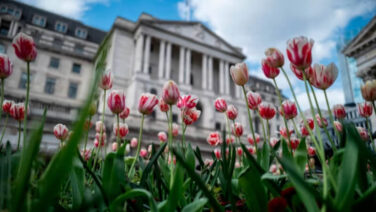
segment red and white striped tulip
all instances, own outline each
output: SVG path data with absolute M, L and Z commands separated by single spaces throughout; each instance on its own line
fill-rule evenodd
M 362 127 L 356 127 L 359 134 L 362 140 L 367 141 L 369 138 L 368 134 L 366 129 Z
M 333 110 L 334 116 L 338 119 L 342 119 L 346 117 L 346 111 L 344 106 L 340 104 L 337 104 L 333 106 Z
M 97 121 L 95 127 L 96 132 L 99 133 L 102 131 L 103 132 L 107 131 L 106 130 L 106 128 L 102 121 Z
M 118 143 L 117 142 L 113 142 L 112 145 L 112 151 L 115 152 L 117 151 L 118 147 Z
M 15 102 L 10 100 L 4 100 L 2 107 L 3 112 L 9 114 L 10 114 L 10 109 Z
M 231 136 L 226 138 L 226 143 L 227 145 L 232 144 L 233 144 L 235 140 L 234 137 Z
M 226 112 L 227 117 L 231 120 L 235 120 L 237 118 L 238 112 L 237 108 L 233 105 L 229 105 Z
M 272 119 L 275 115 L 276 114 L 276 110 L 274 106 L 273 105 L 269 103 L 264 102 L 260 104 L 258 108 L 260 116 L 265 119 L 268 120 Z
M 190 125 L 197 121 L 200 116 L 201 112 L 202 111 L 200 111 L 195 108 L 191 108 L 193 109 L 187 109 L 182 112 L 182 117 L 183 121 L 186 125 Z
M 32 37 L 21 32 L 15 36 L 13 40 L 12 45 L 15 51 L 16 56 L 20 59 L 26 61 L 24 62 L 29 62 L 34 61 L 37 55 L 37 51 L 35 43 Z
M 120 118 L 124 120 L 128 117 L 130 113 L 130 110 L 126 105 L 124 109 L 119 115 L 119 119 Z
M 214 104 L 216 109 L 218 112 L 222 112 L 222 113 L 227 111 L 227 103 L 225 99 L 221 98 L 218 98 L 216 99 Z
M 197 104 L 199 99 L 196 97 L 189 95 L 183 95 L 185 96 L 180 96 L 178 101 L 177 103 L 177 107 L 182 110 L 195 108 Z
M 85 159 L 83 160 L 88 161 L 89 160 L 91 155 L 91 151 L 88 149 L 84 149 L 86 150 L 81 150 L 81 156 Z
M 102 137 L 100 133 L 96 133 L 95 138 L 95 140 L 100 141 L 101 141 L 101 145 L 104 146 L 105 141 L 106 143 L 106 137 L 107 139 L 106 133 L 102 133 Z
M 304 72 L 308 81 L 311 81 L 311 79 L 313 75 L 313 68 L 310 66 L 305 69 L 303 70 L 305 71 L 300 70 L 297 68 L 291 63 L 290 64 L 290 68 L 297 78 L 301 80 L 304 80 L 303 74 Z
M 65 126 L 67 125 L 62 124 L 59 124 L 55 125 L 55 126 L 53 130 L 54 134 L 57 139 L 62 141 L 66 139 L 68 135 L 69 131 L 67 127 Z
M 120 127 L 118 129 L 117 124 L 114 124 L 113 128 L 113 132 L 117 138 L 119 135 L 119 138 L 125 138 L 126 136 L 129 132 L 128 125 L 125 123 L 119 123 L 119 124 Z
M 283 67 L 284 63 L 284 57 L 283 55 L 278 49 L 274 48 L 269 48 L 265 51 L 266 61 L 269 65 L 270 66 L 274 68 L 279 68 Z
M 215 156 L 218 160 L 221 159 L 221 152 L 219 148 L 215 148 L 214 151 Z
M 247 148 L 249 153 L 252 155 L 253 155 L 257 152 L 256 151 L 255 147 L 251 146 Z
M 295 150 L 298 146 L 300 142 L 300 140 L 298 138 L 294 137 L 290 138 L 290 140 L 289 145 L 292 150 Z
M 173 137 L 177 137 L 179 134 L 179 125 L 175 123 L 173 123 L 172 126 L 172 133 Z
M 141 114 L 148 115 L 152 113 L 154 109 L 154 108 L 158 103 L 158 98 L 153 94 L 149 93 L 145 93 L 143 94 L 142 94 L 139 100 L 138 109 Z
M 125 100 L 126 98 L 123 91 L 116 90 L 112 90 L 109 95 L 107 99 L 107 104 L 112 113 L 116 114 L 120 114 L 125 108 Z
M 286 139 L 287 139 L 292 135 L 293 131 L 292 128 L 291 130 L 290 128 L 288 133 L 287 130 L 285 127 L 281 126 L 279 131 L 281 136 Z
M 113 84 L 113 80 L 112 75 L 110 71 L 107 71 L 103 73 L 100 80 L 99 81 L 99 87 L 103 89 L 104 90 L 108 90 L 112 88 Z
M 301 132 L 302 136 L 307 136 L 309 135 L 309 131 L 305 126 L 303 119 L 301 122 Z M 306 120 L 308 125 L 311 130 L 315 129 L 314 128 L 314 120 L 311 118 L 307 118 Z
M 364 102 L 359 104 L 358 105 L 358 111 L 360 115 L 361 116 L 367 118 L 371 116 L 373 112 L 372 108 L 372 104 L 368 102 Z
M 269 169 L 269 172 L 274 173 L 272 174 L 276 173 L 278 168 L 277 169 L 277 165 L 273 164 L 272 164 Z
M 13 72 L 13 65 L 11 61 L 7 55 L 3 54 L 0 53 L 0 79 L 4 79 L 10 76 Z
M 18 121 L 23 121 L 25 116 L 25 110 L 24 103 L 16 103 L 11 106 L 9 114 L 10 114 L 12 118 Z
M 159 100 L 159 107 L 161 111 L 161 112 L 165 112 L 169 111 L 169 105 L 164 102 L 162 98 Z
M 220 132 L 212 132 L 212 134 L 211 132 L 207 138 L 207 142 L 212 146 L 217 146 L 221 141 L 221 137 L 219 133 Z
M 260 105 L 262 101 L 261 96 L 259 93 L 250 91 L 248 92 L 247 93 L 247 97 L 248 107 L 252 110 L 257 110 L 259 105 Z
M 253 138 L 252 134 L 249 134 L 247 137 L 248 143 L 252 145 L 255 145 L 255 142 Z M 257 145 L 260 141 L 260 135 L 257 133 L 255 133 L 255 137 Z
M 334 125 L 338 132 L 342 132 L 343 130 L 342 124 L 338 121 L 334 121 Z
M 295 103 L 291 101 L 287 100 L 284 100 L 282 103 L 282 104 L 279 111 L 280 115 L 282 116 L 287 120 L 295 118 L 297 115 L 297 108 Z
M 267 59 L 262 59 L 261 63 L 261 67 L 265 76 L 268 78 L 273 79 L 278 76 L 280 72 L 279 68 L 275 68 L 271 66 L 270 65 L 267 61 Z
M 163 143 L 167 141 L 167 134 L 164 132 L 160 132 L 159 131 L 158 136 L 159 141 Z
M 162 98 L 166 104 L 172 105 L 176 104 L 179 99 L 180 95 L 179 89 L 175 82 L 171 80 L 168 80 L 164 85 L 162 92 Z
M 316 151 L 314 147 L 310 146 L 309 146 L 307 150 L 307 152 L 310 157 L 314 157 L 316 153 Z
M 138 144 L 138 142 L 137 138 L 132 138 L 130 142 L 131 149 L 132 148 L 136 148 Z
M 241 137 L 243 133 L 243 128 L 242 124 L 241 124 L 237 122 L 233 124 L 232 132 L 234 136 L 239 137 Z
M 367 101 L 372 101 L 370 102 L 376 101 L 376 79 L 372 79 L 374 80 L 367 80 L 365 84 L 361 86 L 361 91 L 363 98 Z
M 240 146 L 239 148 L 238 146 L 237 151 L 238 156 L 240 156 L 241 157 L 243 153 L 243 150 Z
M 249 78 L 249 75 L 247 65 L 244 63 L 238 63 L 234 66 L 231 66 L 230 68 L 230 72 L 232 79 L 236 85 L 242 86 L 244 85 L 248 82 Z
M 331 63 L 327 66 L 326 66 L 319 64 L 314 64 L 313 69 L 313 74 L 311 78 L 310 79 L 310 83 L 315 87 L 319 89 L 325 90 L 331 86 L 334 82 L 336 79 L 338 75 L 338 70 L 335 64 Z
M 270 143 L 269 141 L 271 147 L 274 147 L 279 141 L 279 139 L 275 137 L 271 137 L 270 139 Z
M 303 36 L 299 36 L 301 37 L 296 37 L 288 40 L 287 43 L 287 50 L 286 50 L 288 58 L 293 65 L 300 70 L 304 70 L 310 66 L 312 62 L 312 49 L 314 44 L 313 40 Z
M 324 128 L 324 127 L 328 126 L 328 122 L 326 118 L 325 117 L 321 117 L 323 118 L 321 119 L 319 114 L 316 114 L 315 116 L 317 123 L 320 128 Z

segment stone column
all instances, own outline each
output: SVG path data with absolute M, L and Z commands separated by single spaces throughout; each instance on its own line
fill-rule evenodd
M 145 35 L 141 34 L 136 39 L 135 56 L 135 72 L 141 72 L 142 70 L 143 51 L 144 36 Z
M 160 44 L 159 59 L 158 76 L 159 78 L 163 78 L 164 68 L 165 52 L 165 41 L 161 40 L 160 39 Z
M 207 89 L 207 82 L 208 84 L 207 79 L 207 55 L 203 54 L 202 57 L 202 89 Z
M 225 83 L 224 76 L 224 64 L 223 60 L 220 60 L 219 63 L 219 90 L 220 94 L 223 94 L 225 89 L 225 85 L 224 81 Z
M 181 46 L 180 45 L 179 60 L 179 84 L 183 84 L 184 82 L 184 69 L 185 59 L 184 61 L 185 57 L 185 48 Z
M 208 59 L 208 88 L 211 92 L 213 89 L 213 58 L 209 56 Z
M 191 50 L 189 49 L 186 50 L 186 53 L 185 57 L 186 55 L 185 68 L 185 84 L 190 85 L 190 81 L 191 69 Z
M 224 64 L 225 84 L 225 94 L 229 95 L 230 93 L 230 81 L 229 81 L 230 79 L 229 74 L 230 76 L 229 68 L 229 64 L 230 63 L 226 62 Z
M 165 78 L 168 79 L 170 78 L 171 66 L 171 45 L 172 47 L 171 43 L 167 43 L 166 54 L 166 63 Z
M 144 57 L 143 72 L 146 74 L 148 74 L 149 66 L 150 53 L 151 37 L 148 35 L 146 35 L 146 38 L 144 52 Z

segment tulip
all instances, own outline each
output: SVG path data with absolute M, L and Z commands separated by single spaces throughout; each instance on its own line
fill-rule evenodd
M 309 132 L 304 123 L 304 121 L 302 121 L 301 124 L 301 132 L 302 136 L 308 136 L 309 134 Z M 311 130 L 315 129 L 314 128 L 314 120 L 311 118 L 309 118 L 306 120 L 308 125 Z
M 152 153 L 152 150 L 153 148 L 151 144 L 147 146 L 149 147 L 147 148 L 148 152 L 148 153 Z
M 147 93 L 143 93 L 145 94 L 142 94 L 139 100 L 138 109 L 140 113 L 144 115 L 148 115 L 152 113 L 154 108 L 158 103 L 158 101 L 157 97 L 153 94 Z
M 247 94 L 248 106 L 251 110 L 257 110 L 258 106 L 261 104 L 262 100 L 260 94 L 256 92 L 249 91 Z
M 295 103 L 291 101 L 287 100 L 283 101 L 279 111 L 281 115 L 282 116 L 287 120 L 295 118 L 297 115 L 297 108 Z
M 270 167 L 269 172 L 274 173 L 276 173 L 277 169 L 277 166 L 274 164 L 273 163 Z
M 215 101 L 214 106 L 215 104 L 215 107 L 218 112 L 222 112 L 222 113 L 227 111 L 227 104 L 226 100 L 225 100 L 222 98 L 217 98 Z
M 123 111 L 119 114 L 119 117 L 124 120 L 128 117 L 130 113 L 130 109 L 126 106 L 125 106 Z
M 241 157 L 243 153 L 243 151 L 241 147 L 238 147 L 237 150 L 237 154 Z
M 35 43 L 32 37 L 27 35 L 24 33 L 20 32 L 15 36 L 13 40 L 12 45 L 15 51 L 16 56 L 20 59 L 25 61 L 26 62 L 31 62 L 31 61 L 35 60 L 36 56 L 37 56 L 37 52 Z
M 315 148 L 310 146 L 309 146 L 307 150 L 308 154 L 310 157 L 314 157 L 316 153 Z
M 182 112 L 183 113 L 182 116 L 183 121 L 186 125 L 190 125 L 192 124 L 200 117 L 201 111 L 198 110 L 194 108 L 192 109 L 188 109 Z
M 101 146 L 104 146 L 106 139 L 106 133 L 102 133 L 102 137 L 100 133 L 96 133 L 95 138 L 95 140 L 100 141 L 101 141 Z
M 176 165 L 176 157 L 174 156 L 173 155 L 172 160 L 173 164 Z M 168 160 L 168 164 L 171 164 L 171 155 L 169 155 Z
M 363 98 L 367 101 L 372 101 L 370 102 L 376 101 L 376 79 L 372 79 L 374 80 L 367 80 L 365 84 L 361 86 L 361 91 Z
M 289 131 L 288 133 L 285 127 L 280 127 L 280 134 L 283 138 L 287 139 L 292 135 L 293 131 L 294 130 L 287 130 Z
M 266 60 L 269 65 L 270 66 L 274 68 L 279 68 L 283 67 L 284 63 L 284 57 L 283 55 L 278 49 L 274 48 L 268 48 L 265 52 Z
M 234 105 L 229 105 L 226 112 L 227 117 L 231 120 L 235 120 L 238 114 L 238 111 Z
M 247 138 L 247 139 L 249 143 L 249 144 L 254 145 L 255 145 L 255 144 L 252 134 L 249 134 Z M 258 144 L 260 141 L 260 135 L 256 133 L 255 132 L 256 143 Z
M 275 137 L 271 137 L 273 138 L 270 138 L 270 146 L 273 147 L 279 142 L 279 139 Z
M 207 138 L 207 142 L 212 146 L 217 146 L 220 142 L 221 138 L 219 133 L 217 132 L 212 132 L 212 134 L 211 132 Z
M 130 142 L 131 149 L 132 148 L 133 148 L 137 147 L 138 143 L 138 142 L 137 138 L 132 138 Z
M 2 105 L 2 108 L 3 112 L 8 113 L 6 114 L 10 114 L 10 109 L 15 102 L 14 101 L 6 100 L 5 100 Z
M 341 123 L 338 121 L 334 121 L 334 125 L 338 132 L 342 132 L 343 128 Z
M 95 127 L 96 132 L 99 133 L 102 131 L 103 132 L 107 131 L 106 130 L 106 128 L 102 121 L 97 121 Z
M 226 139 L 226 143 L 227 145 L 232 144 L 233 144 L 235 140 L 234 137 L 227 137 Z
M 254 153 L 255 155 L 256 151 L 255 147 L 250 146 L 250 147 L 247 148 L 249 153 L 253 155 Z
M 117 114 L 121 113 L 125 108 L 125 100 L 126 98 L 123 92 L 118 90 L 112 90 L 109 95 L 107 100 L 107 104 L 109 108 L 112 112 L 112 113 Z
M 11 61 L 8 56 L 0 53 L 0 79 L 4 79 L 10 76 L 13 72 L 13 65 Z
M 178 101 L 177 103 L 177 107 L 182 110 L 188 109 L 192 109 L 192 108 L 196 107 L 196 106 L 198 102 L 198 98 L 190 95 L 183 95 L 185 96 L 180 96 Z
M 230 72 L 232 79 L 236 85 L 243 86 L 248 82 L 249 76 L 247 65 L 244 63 L 237 63 L 235 66 L 231 66 L 230 68 Z
M 272 104 L 263 102 L 263 103 L 260 104 L 258 108 L 260 116 L 265 119 L 268 120 L 272 119 L 275 115 L 276 114 L 276 110 Z
M 312 77 L 310 81 L 313 86 L 319 89 L 325 90 L 331 86 L 334 82 L 336 79 L 338 75 L 338 70 L 334 63 L 330 63 L 329 65 L 325 67 L 324 65 L 316 64 L 314 64 L 313 69 L 313 73 Z
M 273 79 L 278 76 L 280 72 L 279 68 L 275 68 L 269 65 L 267 61 L 267 59 L 262 59 L 262 60 L 261 64 L 264 75 L 268 78 Z
M 103 73 L 101 79 L 99 81 L 99 87 L 103 89 L 104 90 L 108 90 L 112 88 L 113 83 L 113 79 L 110 71 L 107 71 Z
M 99 142 L 96 138 L 94 141 L 95 142 L 93 142 L 95 147 L 98 147 L 99 146 Z
M 301 80 L 304 80 L 303 75 L 304 72 L 307 78 L 309 82 L 310 80 L 311 82 L 311 78 L 315 75 L 313 75 L 313 68 L 310 66 L 305 69 L 303 70 L 305 71 L 300 70 L 293 65 L 294 64 L 290 63 L 290 68 L 297 78 Z
M 343 105 L 339 104 L 333 106 L 333 110 L 334 116 L 338 119 L 342 119 L 346 117 L 346 113 L 345 108 Z
M 53 129 L 54 134 L 57 139 L 61 141 L 63 141 L 67 138 L 69 130 L 68 129 L 64 124 L 57 124 Z
M 81 150 L 81 155 L 85 161 L 88 161 L 90 157 L 91 153 L 91 151 L 87 149 L 83 149 L 85 150 Z
M 174 137 L 178 136 L 179 132 L 179 125 L 178 125 L 175 123 L 173 123 L 172 126 L 172 133 L 173 137 Z
M 141 148 L 140 152 L 140 156 L 144 158 L 146 158 L 148 154 L 147 150 L 145 148 Z
M 322 117 L 322 119 L 321 119 L 319 114 L 316 114 L 315 117 L 317 121 L 317 123 L 320 128 L 324 128 L 324 127 L 328 126 L 328 122 L 326 118 Z
M 213 160 L 209 159 L 205 159 L 204 163 L 206 167 L 207 166 L 211 166 L 214 162 Z
M 287 54 L 288 58 L 292 64 L 300 70 L 304 70 L 310 66 L 312 62 L 312 49 L 314 42 L 313 40 L 303 36 L 299 36 L 301 37 L 296 37 L 287 41 Z
M 84 127 L 83 127 L 85 131 L 88 131 L 93 125 L 93 123 L 89 120 L 85 120 Z
M 243 127 L 240 123 L 236 122 L 236 124 L 235 122 L 232 129 L 232 133 L 237 137 L 241 137 L 243 133 Z
M 163 98 L 164 102 L 170 105 L 172 105 L 176 104 L 179 99 L 180 95 L 180 93 L 178 87 L 174 81 L 170 80 L 168 81 L 167 81 L 163 87 L 162 96 L 162 100 Z
M 24 120 L 25 114 L 25 108 L 23 103 L 16 103 L 12 105 L 9 112 L 11 116 L 11 117 L 20 122 L 23 120 Z
M 290 138 L 290 140 L 289 145 L 292 150 L 295 150 L 298 146 L 300 142 L 301 141 L 297 138 L 294 137 Z
M 159 141 L 163 143 L 167 141 L 167 134 L 164 132 L 160 132 L 159 131 L 158 136 Z
M 368 102 L 366 102 L 358 104 L 358 111 L 360 115 L 361 116 L 365 118 L 367 118 L 371 116 L 373 111 L 372 110 L 372 104 Z
M 164 102 L 162 98 L 159 100 L 159 107 L 162 112 L 167 112 L 169 109 L 169 105 Z
M 218 160 L 221 159 L 221 152 L 219 148 L 215 148 L 217 149 L 214 149 L 214 153 L 216 157 Z
M 241 166 L 240 162 L 236 161 L 235 164 L 235 168 L 240 168 Z
M 129 132 L 128 125 L 124 123 L 119 123 L 119 127 L 118 129 L 117 124 L 114 124 L 113 128 L 113 132 L 117 137 L 122 138 L 126 137 L 126 136 L 128 133 Z
M 368 134 L 365 128 L 361 127 L 356 127 L 359 134 L 362 140 L 367 141 L 369 139 Z
M 117 151 L 118 147 L 118 143 L 114 142 L 112 144 L 112 151 L 115 152 Z

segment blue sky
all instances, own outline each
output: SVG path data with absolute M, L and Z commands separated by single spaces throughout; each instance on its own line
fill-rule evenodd
M 331 62 L 337 63 L 336 43 L 341 35 L 356 32 L 366 25 L 376 14 L 376 0 L 309 0 L 305 1 L 297 0 L 262 0 L 189 0 L 191 10 L 187 10 L 187 0 L 83 0 L 21 0 L 24 2 L 83 21 L 85 24 L 105 30 L 109 30 L 117 16 L 120 16 L 135 21 L 142 12 L 148 13 L 160 19 L 179 20 L 185 20 L 188 11 L 192 20 L 200 21 L 226 40 L 232 44 L 243 48 L 243 52 L 247 55 L 247 63 L 252 74 L 265 79 L 260 68 L 260 62 L 263 57 L 265 49 L 269 47 L 276 47 L 285 53 L 286 41 L 295 36 L 304 35 L 315 40 L 313 55 L 315 63 L 329 64 Z M 307 109 L 308 103 L 304 89 L 303 83 L 296 79 L 289 69 L 287 58 L 285 68 L 289 74 L 302 107 Z M 340 74 L 338 79 L 328 92 L 331 97 L 331 104 L 344 103 L 344 99 Z M 286 96 L 291 97 L 286 80 L 280 75 L 276 80 Z M 323 100 L 322 92 L 318 92 L 319 98 Z

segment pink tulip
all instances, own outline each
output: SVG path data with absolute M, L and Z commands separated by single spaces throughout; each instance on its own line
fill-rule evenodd
M 238 161 L 236 161 L 235 164 L 235 168 L 240 168 L 241 167 L 241 163 Z
M 356 127 L 359 134 L 362 140 L 367 141 L 369 138 L 368 134 L 365 128 L 361 127 Z
M 227 117 L 231 120 L 235 120 L 237 118 L 238 112 L 238 111 L 234 105 L 229 105 L 226 112 Z
M 221 159 L 221 152 L 219 148 L 215 148 L 217 149 L 214 149 L 214 153 L 216 157 L 218 160 Z
M 113 83 L 113 79 L 110 71 L 107 71 L 103 73 L 101 79 L 99 81 L 99 87 L 103 89 L 104 90 L 108 90 L 112 88 Z
M 271 137 L 273 138 L 270 138 L 270 146 L 273 147 L 279 142 L 279 139 L 275 137 Z
M 213 160 L 209 159 L 205 159 L 204 164 L 206 165 L 204 166 L 209 166 L 209 167 L 215 162 Z
M 266 59 L 262 59 L 262 60 L 261 64 L 264 75 L 268 78 L 273 79 L 278 76 L 280 72 L 279 68 L 275 68 L 269 65 Z
M 186 125 L 190 125 L 197 121 L 200 116 L 201 113 L 202 112 L 194 108 L 192 109 L 187 109 L 182 112 L 182 115 L 183 121 Z
M 235 140 L 234 137 L 227 137 L 226 139 L 226 143 L 227 145 L 232 144 L 233 144 Z
M 297 108 L 295 103 L 291 101 L 287 100 L 284 100 L 280 108 L 279 113 L 287 120 L 295 118 L 297 115 Z
M 220 142 L 221 138 L 219 133 L 217 132 L 212 132 L 212 134 L 211 132 L 207 138 L 207 142 L 212 146 L 217 146 Z
M 260 104 L 258 108 L 260 116 L 265 119 L 268 120 L 272 119 L 275 115 L 276 114 L 276 110 L 272 104 L 263 102 L 263 103 Z
M 340 104 L 335 105 L 333 106 L 333 110 L 334 116 L 338 119 L 342 119 L 346 117 L 346 111 L 344 106 Z
M 192 109 L 192 108 L 196 107 L 196 106 L 198 102 L 198 98 L 190 95 L 183 95 L 185 96 L 180 96 L 178 101 L 177 103 L 177 107 L 182 110 L 188 109 Z
M 173 137 L 177 137 L 179 133 L 179 125 L 178 125 L 175 123 L 173 123 L 172 126 L 172 133 Z
M 24 103 L 16 103 L 11 106 L 10 110 L 9 114 L 10 112 L 11 117 L 18 121 L 23 121 L 24 119 L 25 114 L 25 110 Z
M 227 104 L 226 100 L 225 100 L 222 98 L 218 98 L 216 99 L 214 104 L 217 111 L 220 112 L 226 112 L 227 110 Z
M 290 68 L 297 78 L 301 80 L 304 80 L 303 74 L 304 72 L 308 81 L 312 81 L 310 79 L 312 78 L 313 74 L 313 68 L 310 66 L 305 69 L 303 70 L 305 71 L 300 70 L 297 68 L 291 63 L 290 64 Z
M 0 53 L 0 79 L 4 79 L 10 76 L 13 72 L 13 65 L 11 61 L 8 56 Z
M 9 114 L 10 114 L 10 109 L 15 102 L 13 101 L 8 100 L 4 100 L 2 107 L 3 112 Z
M 309 135 L 309 131 L 308 130 L 305 126 L 303 119 L 301 122 L 301 132 L 302 136 L 307 136 Z M 306 119 L 308 125 L 311 130 L 315 129 L 314 128 L 314 120 L 311 118 L 307 118 L 309 119 Z
M 117 151 L 118 147 L 118 143 L 114 142 L 112 144 L 112 151 L 115 152 Z
M 106 136 L 107 138 L 106 133 L 102 133 L 102 136 L 100 133 L 96 133 L 95 138 L 95 140 L 100 141 L 101 141 L 101 146 L 105 146 L 104 145 L 106 141 Z
M 102 121 L 97 121 L 95 127 L 96 132 L 99 133 L 102 131 L 103 132 L 107 131 L 106 130 L 106 128 Z
M 338 132 L 342 132 L 343 128 L 341 123 L 338 121 L 334 121 L 334 125 Z
M 159 107 L 161 111 L 161 112 L 165 112 L 169 111 L 169 105 L 164 102 L 162 98 L 159 100 Z
M 148 115 L 152 113 L 154 109 L 154 107 L 158 104 L 158 100 L 156 96 L 153 94 L 147 93 L 143 93 L 145 94 L 142 94 L 139 100 L 138 109 L 141 114 Z
M 307 150 L 308 154 L 310 157 L 314 157 L 316 153 L 315 148 L 310 146 L 309 146 Z
M 286 128 L 282 126 L 281 128 L 280 126 L 280 134 L 283 138 L 288 139 L 289 136 L 290 138 L 291 134 L 292 136 L 293 130 L 289 129 L 289 131 L 288 133 Z
M 290 140 L 289 145 L 292 150 L 295 150 L 298 146 L 300 142 L 301 141 L 297 138 L 293 137 L 294 138 L 290 138 Z
M 84 150 L 81 150 L 81 155 L 85 161 L 88 161 L 90 157 L 91 153 L 92 152 L 88 149 Z
M 324 128 L 324 127 L 328 126 L 328 122 L 326 118 L 325 117 L 321 117 L 323 118 L 321 119 L 319 114 L 316 114 L 315 116 L 317 123 L 320 128 Z
M 374 80 L 367 80 L 365 84 L 361 86 L 361 91 L 363 98 L 367 101 L 372 101 L 370 102 L 376 101 L 376 79 L 372 79 Z
M 127 118 L 128 117 L 130 113 L 130 109 L 126 106 L 125 106 L 123 111 L 119 114 L 119 118 L 123 119 L 123 120 Z
M 168 81 L 167 81 L 163 87 L 162 96 L 162 100 L 163 98 L 164 102 L 170 105 L 172 105 L 176 104 L 179 99 L 180 95 L 180 93 L 178 87 L 174 81 L 170 80 Z
M 136 148 L 138 144 L 138 142 L 137 138 L 132 138 L 130 142 L 130 146 L 133 148 Z
M 259 93 L 250 91 L 247 93 L 248 107 L 252 110 L 256 110 L 261 103 L 262 102 L 261 95 Z
M 230 68 L 230 72 L 232 79 L 236 85 L 242 86 L 244 85 L 248 82 L 249 78 L 249 75 L 247 65 L 244 63 L 238 63 L 234 66 L 231 66 Z
M 318 64 L 314 64 L 313 69 L 313 74 L 310 80 L 310 83 L 315 87 L 319 89 L 325 90 L 331 86 L 334 82 L 336 79 L 338 75 L 338 70 L 334 63 L 332 63 L 325 67 L 326 66 Z
M 140 152 L 140 156 L 143 158 L 146 158 L 148 154 L 147 150 L 145 148 L 141 148 Z
M 160 132 L 159 131 L 158 136 L 159 141 L 163 143 L 167 141 L 167 134 L 164 132 Z
M 26 62 L 31 62 L 31 61 L 35 60 L 36 56 L 37 56 L 37 52 L 35 43 L 32 37 L 27 35 L 24 33 L 20 32 L 15 36 L 13 40 L 12 45 L 15 51 L 16 56 L 20 59 L 25 61 Z
M 240 123 L 236 122 L 237 123 L 234 123 L 232 130 L 233 135 L 235 135 L 237 137 L 241 137 L 243 133 L 243 127 Z
M 119 123 L 119 124 L 120 127 L 118 129 L 117 124 L 114 124 L 113 129 L 113 133 L 114 133 L 116 137 L 125 138 L 129 131 L 128 126 L 127 124 L 123 123 Z
M 251 134 L 249 134 L 247 138 L 249 144 L 254 145 L 255 145 L 255 140 L 254 142 L 253 135 Z M 257 145 L 260 141 L 260 135 L 256 133 L 255 132 L 255 137 Z
M 255 147 L 250 146 L 250 147 L 247 148 L 249 153 L 253 155 L 254 153 L 255 155 L 256 151 Z
M 368 102 L 364 102 L 359 104 L 358 105 L 358 111 L 360 115 L 361 116 L 367 118 L 371 116 L 373 111 L 372 108 L 372 104 Z
M 276 173 L 278 168 L 277 167 L 275 164 L 272 164 L 270 167 L 269 172 L 274 173 L 272 174 Z
M 270 66 L 274 68 L 279 68 L 283 67 L 284 63 L 284 57 L 283 55 L 278 49 L 274 48 L 269 48 L 265 51 L 266 61 L 269 65 Z
M 125 102 L 126 96 L 125 98 L 124 92 L 117 90 L 112 90 L 109 95 L 107 99 L 107 104 L 112 113 L 116 114 L 120 114 L 125 108 Z
M 68 135 L 69 131 L 67 127 L 65 125 L 61 124 L 57 124 L 53 129 L 54 134 L 57 139 L 62 141 L 66 139 Z
M 242 148 L 240 146 L 239 148 L 238 146 L 237 151 L 238 156 L 242 156 L 243 152 Z
M 312 48 L 314 44 L 313 40 L 303 36 L 299 36 L 301 37 L 296 37 L 287 41 L 287 54 L 288 58 L 292 64 L 300 70 L 304 70 L 310 66 L 312 62 Z

